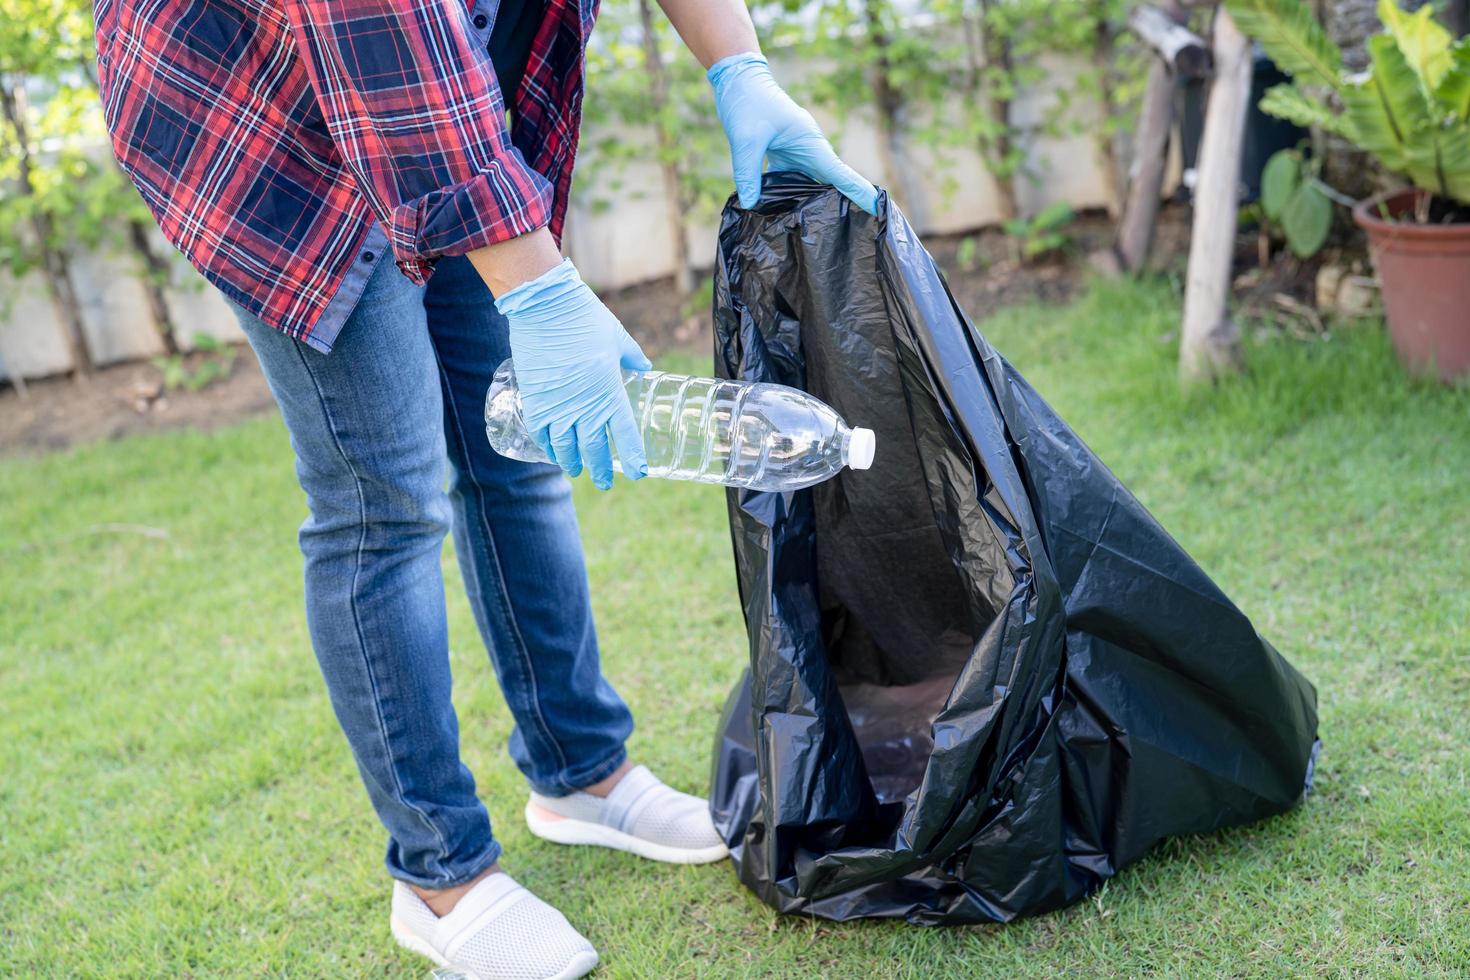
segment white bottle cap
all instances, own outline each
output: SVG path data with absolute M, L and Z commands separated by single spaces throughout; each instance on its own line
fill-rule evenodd
M 872 429 L 856 427 L 851 430 L 848 446 L 848 466 L 855 470 L 865 470 L 870 468 L 874 460 L 876 445 L 875 434 Z

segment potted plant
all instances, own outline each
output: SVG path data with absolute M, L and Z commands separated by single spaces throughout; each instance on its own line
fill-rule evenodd
M 1353 218 L 1367 233 L 1380 280 L 1390 333 L 1401 360 L 1415 372 L 1436 371 L 1444 381 L 1470 376 L 1470 38 L 1455 39 L 1433 19 L 1430 4 L 1408 15 L 1391 0 L 1379 0 L 1378 14 L 1385 31 L 1368 39 L 1369 70 L 1352 75 L 1344 70 L 1342 54 L 1301 0 L 1224 0 L 1240 28 L 1260 41 L 1269 56 L 1293 77 L 1292 83 L 1271 88 L 1260 102 L 1263 111 L 1341 136 L 1374 156 L 1386 170 L 1406 178 L 1410 186 L 1357 203 Z M 1336 94 L 1333 105 L 1318 92 Z

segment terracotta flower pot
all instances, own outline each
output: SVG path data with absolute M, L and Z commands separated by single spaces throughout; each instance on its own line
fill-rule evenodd
M 1424 192 L 1411 189 L 1384 194 L 1359 203 L 1352 212 L 1356 223 L 1366 231 L 1381 285 L 1389 332 L 1401 361 L 1412 371 L 1426 374 L 1434 371 L 1446 383 L 1470 376 L 1470 223 L 1420 224 L 1409 220 L 1388 220 L 1411 214 Z

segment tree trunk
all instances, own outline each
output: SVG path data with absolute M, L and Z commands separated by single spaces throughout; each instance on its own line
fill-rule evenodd
M 998 208 L 1002 224 L 1020 216 L 1019 201 L 1009 163 L 1013 150 L 1010 122 L 1010 100 L 1000 96 L 995 85 L 983 77 L 985 68 L 993 68 L 1009 76 L 1011 69 L 1009 45 L 985 22 L 990 0 L 979 0 L 979 18 L 966 15 L 964 21 L 969 72 L 969 85 L 974 98 L 982 101 L 995 135 L 980 137 L 979 150 L 999 195 Z
M 143 284 L 154 327 L 166 354 L 175 355 L 179 353 L 176 329 L 172 321 L 164 293 L 164 284 L 167 280 L 167 267 L 165 261 L 156 254 L 149 239 L 147 227 L 137 219 L 128 221 L 128 231 L 130 243 L 141 259 L 144 269 Z
M 1093 68 L 1097 75 L 1099 109 L 1105 118 L 1094 128 L 1096 151 L 1100 169 L 1104 177 L 1106 194 L 1106 208 L 1110 217 L 1115 220 L 1121 217 L 1124 202 L 1125 182 L 1117 154 L 1114 136 L 1106 122 L 1114 118 L 1116 110 L 1111 74 L 1111 68 L 1116 56 L 1112 29 L 1105 16 L 1099 16 L 1092 48 Z
M 49 216 L 38 210 L 32 214 L 31 225 L 41 257 L 45 279 L 53 304 L 63 326 L 63 333 L 77 378 L 82 382 L 89 377 L 93 367 L 86 343 L 82 314 L 66 255 L 52 246 L 54 229 Z M 8 82 L 0 82 L 0 107 L 15 134 L 18 158 L 17 183 L 22 196 L 34 197 L 33 160 L 25 116 L 25 93 L 19 82 L 12 87 Z
M 892 43 L 883 24 L 882 11 L 884 0 L 864 0 L 864 11 L 869 41 L 876 51 L 871 83 L 876 113 L 879 151 L 884 184 L 891 191 L 896 191 L 915 223 L 922 224 L 922 215 L 918 214 L 921 199 L 908 171 L 902 139 L 902 114 L 904 106 L 902 94 L 892 83 L 888 51 Z
M 639 0 L 639 14 L 642 33 L 644 65 L 648 73 L 655 118 L 655 129 L 669 230 L 675 253 L 675 288 L 681 300 L 686 300 L 693 294 L 695 278 L 691 260 L 685 218 L 690 210 L 677 161 L 680 157 L 676 133 L 672 133 L 665 117 L 670 98 L 667 72 L 661 57 L 650 0 Z
M 1242 144 L 1252 79 L 1251 42 L 1239 30 L 1223 7 L 1216 13 L 1213 44 L 1216 73 L 1207 105 L 1201 145 L 1181 337 L 1179 370 L 1182 383 L 1206 381 L 1241 368 L 1239 331 L 1229 313 L 1228 304 L 1237 222 Z

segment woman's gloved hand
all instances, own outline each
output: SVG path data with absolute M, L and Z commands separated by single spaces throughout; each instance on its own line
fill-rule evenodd
M 647 371 L 653 366 L 616 318 L 581 279 L 572 261 L 567 259 L 540 276 L 510 290 L 496 300 L 497 309 L 508 319 L 511 352 L 527 427 L 549 457 L 575 478 L 585 465 L 598 489 L 609 490 L 613 480 L 613 458 L 608 436 L 610 429 L 625 476 L 635 480 L 647 474 L 647 464 L 641 433 L 624 388 L 622 370 Z
M 709 68 L 707 75 L 714 89 L 717 112 L 730 144 L 735 184 L 741 207 L 751 208 L 759 201 L 763 160 L 768 159 L 772 170 L 796 171 L 833 186 L 868 213 L 876 213 L 877 193 L 875 186 L 841 161 L 808 112 L 796 104 L 774 80 L 765 57 L 753 52 L 726 57 Z

